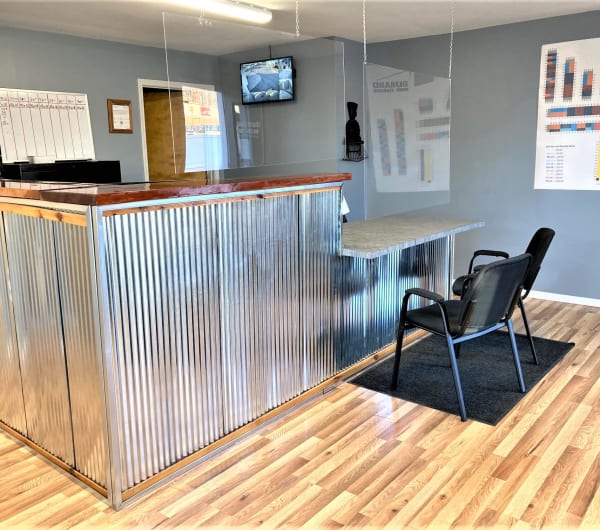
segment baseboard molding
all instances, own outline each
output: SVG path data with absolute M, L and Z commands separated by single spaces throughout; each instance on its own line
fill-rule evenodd
M 572 304 L 592 306 L 593 307 L 600 307 L 600 300 L 596 299 L 579 297 L 546 292 L 536 291 L 530 291 L 529 296 L 533 298 L 560 302 Z

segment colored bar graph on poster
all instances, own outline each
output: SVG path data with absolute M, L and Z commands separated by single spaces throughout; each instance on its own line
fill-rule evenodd
M 583 116 L 600 116 L 600 105 L 588 105 L 587 106 L 557 107 L 549 109 L 548 108 L 547 115 L 550 118 L 574 117 Z
M 574 76 L 575 68 L 575 58 L 570 58 L 565 61 L 564 75 L 563 92 L 563 99 L 567 100 L 572 99 L 573 95 Z
M 429 184 L 432 180 L 432 163 L 431 150 L 426 148 L 419 150 L 420 159 L 421 181 Z
M 550 50 L 547 55 L 546 64 L 545 98 L 546 101 L 552 101 L 554 98 L 556 82 L 557 54 L 557 50 Z
M 378 118 L 377 123 L 378 135 L 380 147 L 380 152 L 382 171 L 383 175 L 387 176 L 391 176 L 391 164 L 389 144 L 388 136 L 387 127 L 386 123 L 384 119 Z
M 424 133 L 419 135 L 419 140 L 422 141 L 440 140 L 449 138 L 449 131 L 438 131 L 440 132 Z
M 576 122 L 578 123 L 555 124 L 549 124 L 546 130 L 551 133 L 562 132 L 571 132 L 594 131 L 600 131 L 600 122 Z
M 582 89 L 582 98 L 591 98 L 592 94 L 593 78 L 593 70 L 585 70 L 583 74 Z
M 433 112 L 434 106 L 434 102 L 432 98 L 420 98 L 418 103 L 419 107 L 419 112 L 422 114 L 429 114 Z
M 418 127 L 430 127 L 445 126 L 450 124 L 450 117 L 439 117 L 437 118 L 432 118 L 420 120 L 416 123 Z
M 406 176 L 407 172 L 406 161 L 406 143 L 404 123 L 404 116 L 402 110 L 396 109 L 394 112 L 395 132 L 397 161 L 398 165 L 398 172 L 400 176 Z

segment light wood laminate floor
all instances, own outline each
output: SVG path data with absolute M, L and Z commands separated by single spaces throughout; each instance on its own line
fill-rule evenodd
M 495 427 L 471 421 L 462 423 L 458 417 L 395 399 L 346 383 L 271 422 L 116 513 L 102 497 L 35 454 L 32 450 L 0 431 L 0 528 L 140 527 L 264 527 L 449 528 L 600 528 L 600 308 L 529 299 L 526 303 L 534 335 L 577 343 L 574 349 Z

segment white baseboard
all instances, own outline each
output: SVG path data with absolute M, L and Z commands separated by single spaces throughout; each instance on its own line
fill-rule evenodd
M 567 303 L 574 304 L 591 306 L 596 307 L 600 307 L 600 300 L 598 299 L 586 298 L 560 294 L 537 291 L 530 291 L 529 296 L 533 298 Z

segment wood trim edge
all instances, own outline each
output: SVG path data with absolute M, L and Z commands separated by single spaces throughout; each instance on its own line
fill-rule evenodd
M 0 421 L 0 428 L 11 436 L 31 448 L 42 456 L 61 469 L 67 472 L 103 496 L 108 498 L 108 493 L 107 489 L 101 486 L 69 465 L 58 458 L 57 457 L 6 424 Z
M 87 217 L 83 214 L 74 213 L 23 205 L 8 203 L 0 203 L 0 211 L 10 213 L 22 215 L 30 217 L 39 218 L 51 221 L 74 225 L 85 227 L 87 226 Z

